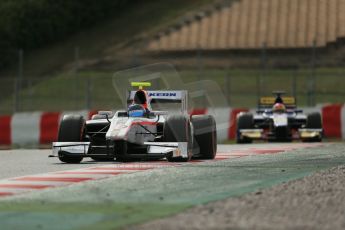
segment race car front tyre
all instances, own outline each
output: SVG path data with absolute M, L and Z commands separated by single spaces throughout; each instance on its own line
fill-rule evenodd
M 239 144 L 248 144 L 253 142 L 253 140 L 247 137 L 242 137 L 241 134 L 240 130 L 245 129 L 252 129 L 254 125 L 254 123 L 253 114 L 249 113 L 241 113 L 237 118 L 237 124 L 236 122 L 237 127 L 236 138 L 236 142 Z
M 122 162 L 126 162 L 129 161 L 129 158 L 127 154 L 128 149 L 128 145 L 126 141 L 122 141 L 116 141 L 114 144 L 115 155 L 116 161 Z
M 94 156 L 90 158 L 93 159 L 95 161 L 100 161 L 107 162 L 112 161 L 115 159 L 113 157 L 103 156 Z
M 322 121 L 321 114 L 317 112 L 309 114 L 307 116 L 306 128 L 309 129 L 322 129 Z M 322 137 L 320 135 L 319 137 L 311 138 L 309 138 L 302 141 L 306 142 L 320 142 L 322 141 Z
M 210 115 L 196 115 L 192 117 L 192 121 L 194 132 L 194 141 L 193 146 L 194 144 L 193 151 L 195 152 L 199 159 L 214 159 L 216 155 L 217 149 L 217 136 L 216 123 L 214 117 Z
M 85 133 L 85 120 L 82 116 L 76 115 L 65 115 L 61 121 L 58 133 L 58 142 L 79 142 L 83 140 Z M 79 163 L 82 161 L 83 157 L 67 156 L 65 153 L 61 152 L 63 153 L 59 153 L 59 157 L 60 161 L 67 163 Z
M 192 152 L 193 144 L 192 138 L 191 127 L 189 119 L 187 116 L 179 115 L 172 115 L 167 118 L 164 125 L 163 132 L 163 138 L 165 142 L 188 142 L 188 157 L 186 158 L 179 157 L 167 156 L 167 160 L 170 162 L 186 162 L 190 160 L 192 156 Z
M 253 140 L 247 137 L 242 137 L 240 131 L 240 130 L 245 129 L 252 129 L 254 125 L 253 115 L 249 113 L 240 113 L 237 119 L 237 129 L 236 138 L 236 142 L 240 144 L 248 143 L 252 143 Z

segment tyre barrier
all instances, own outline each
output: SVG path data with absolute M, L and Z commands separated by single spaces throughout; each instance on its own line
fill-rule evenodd
M 13 115 L 0 115 L 0 145 L 5 146 L 33 146 L 46 145 L 57 140 L 58 129 L 60 121 L 65 114 L 77 114 L 81 115 L 87 119 L 90 119 L 97 111 L 66 111 L 64 112 L 37 112 L 17 113 Z M 209 114 L 214 116 L 217 126 L 218 142 L 235 139 L 236 133 L 236 117 L 238 113 L 248 111 L 253 112 L 257 109 L 237 108 L 202 108 L 200 109 L 194 109 L 190 111 L 190 115 L 196 115 Z M 305 113 L 320 112 L 322 115 L 324 133 L 325 137 L 341 138 L 345 139 L 345 104 L 333 104 L 331 105 L 326 105 L 313 108 L 303 108 Z

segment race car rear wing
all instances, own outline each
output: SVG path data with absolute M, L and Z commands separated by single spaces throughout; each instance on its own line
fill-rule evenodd
M 262 97 L 259 99 L 258 108 L 259 109 L 270 109 L 274 105 L 276 98 L 277 97 Z M 295 97 L 284 96 L 280 98 L 284 101 L 283 102 L 287 109 L 295 109 L 296 107 L 296 101 Z
M 181 111 L 184 112 L 188 111 L 188 96 L 187 91 L 182 90 L 178 91 L 174 90 L 175 91 L 169 91 L 164 90 L 160 91 L 147 91 L 147 92 L 149 99 L 149 103 L 153 104 L 156 103 L 181 103 Z M 129 91 L 129 93 L 127 101 L 128 104 L 131 104 L 137 91 Z

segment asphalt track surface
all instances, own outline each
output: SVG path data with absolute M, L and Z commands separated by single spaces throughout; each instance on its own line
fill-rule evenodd
M 95 162 L 91 160 L 86 160 L 81 164 L 60 164 L 56 158 L 48 158 L 50 150 L 24 150 L 0 151 L 1 164 L 0 171 L 0 219 L 1 229 L 111 229 L 123 227 L 175 214 L 197 205 L 203 205 L 210 202 L 238 196 L 306 176 L 318 171 L 328 169 L 343 164 L 345 160 L 345 151 L 332 151 L 333 148 L 342 144 L 309 144 L 293 143 L 289 144 L 224 145 L 219 146 L 217 159 L 212 161 L 194 161 L 190 163 L 172 164 L 165 161 L 130 163 L 121 164 L 113 162 Z

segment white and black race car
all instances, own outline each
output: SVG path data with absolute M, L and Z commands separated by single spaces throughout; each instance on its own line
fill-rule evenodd
M 263 140 L 284 142 L 288 142 L 294 140 L 301 140 L 305 142 L 321 142 L 323 131 L 321 114 L 317 112 L 308 114 L 304 114 L 302 110 L 296 108 L 296 101 L 294 97 L 282 97 L 283 92 L 278 91 L 273 93 L 277 95 L 274 97 L 262 97 L 260 99 L 256 113 L 244 112 L 237 114 L 237 143 L 250 143 L 254 140 Z
M 210 115 L 199 115 L 189 116 L 187 108 L 187 91 L 147 91 L 142 88 L 145 86 L 150 86 L 150 83 L 144 82 L 136 82 L 131 84 L 140 88 L 135 91 L 129 91 L 128 98 L 128 109 L 123 111 L 118 111 L 114 113 L 110 111 L 101 111 L 94 115 L 91 120 L 86 121 L 82 116 L 76 115 L 65 115 L 60 123 L 58 135 L 58 141 L 53 143 L 53 156 L 58 157 L 62 162 L 69 163 L 80 163 L 84 157 L 90 157 L 95 160 L 115 160 L 120 161 L 154 159 L 160 159 L 165 158 L 169 161 L 189 161 L 192 157 L 196 158 L 211 159 L 215 158 L 217 149 L 217 136 L 215 119 Z M 151 106 L 158 104 L 171 105 L 179 105 L 179 109 L 172 111 L 154 111 Z

